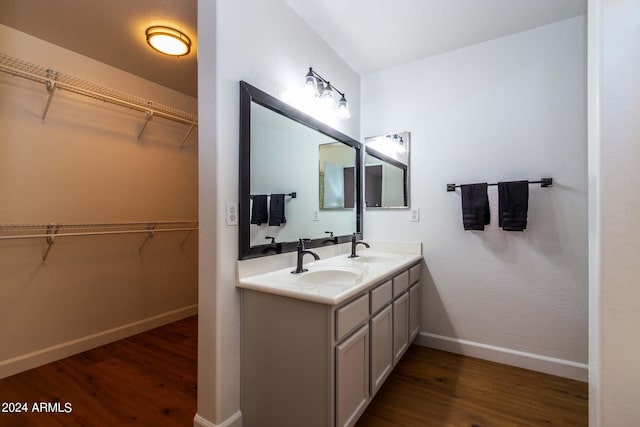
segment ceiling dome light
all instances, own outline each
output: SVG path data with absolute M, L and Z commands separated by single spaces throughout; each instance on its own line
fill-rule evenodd
M 164 54 L 174 56 L 183 56 L 188 54 L 191 49 L 191 41 L 188 36 L 181 32 L 172 28 L 161 26 L 154 26 L 146 29 L 146 35 L 147 43 L 154 49 Z

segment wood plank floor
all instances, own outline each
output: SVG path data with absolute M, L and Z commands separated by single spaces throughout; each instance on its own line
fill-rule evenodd
M 30 414 L 0 414 L 0 426 L 23 427 L 84 426 L 192 426 L 196 407 L 197 317 L 193 317 L 4 379 L 0 381 L 0 402 L 28 402 Z M 526 426 L 587 426 L 587 384 L 467 357 L 412 345 L 358 423 L 357 427 L 492 427 Z M 34 402 L 59 402 L 62 409 L 68 401 L 72 406 L 72 413 L 32 413 L 31 409 Z
M 588 426 L 588 384 L 473 358 L 421 347 L 413 345 L 406 353 L 360 419 L 355 427 L 483 427 L 534 426 Z
M 196 411 L 197 389 L 197 317 L 194 316 L 144 333 L 0 380 L 0 402 L 27 402 L 29 412 L 25 414 L 9 414 L 0 412 L 0 426 L 23 427 L 84 426 L 192 426 Z M 71 413 L 45 413 L 31 412 L 35 402 L 60 402 L 60 409 L 65 410 L 65 403 L 71 403 Z

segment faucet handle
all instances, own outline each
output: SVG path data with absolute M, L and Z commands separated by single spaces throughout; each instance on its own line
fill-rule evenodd
M 307 242 L 312 240 L 309 238 L 299 238 L 298 247 L 304 250 L 304 242 Z
M 325 234 L 329 234 L 329 237 L 332 238 L 334 237 L 334 233 L 331 231 L 325 231 Z
M 270 236 L 266 236 L 265 238 L 266 240 L 271 239 L 270 245 L 271 243 L 272 245 L 276 243 L 275 238 L 275 237 Z

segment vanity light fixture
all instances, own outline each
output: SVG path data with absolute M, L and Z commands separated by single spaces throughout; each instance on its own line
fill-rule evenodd
M 333 85 L 313 70 L 310 66 L 309 70 L 305 77 L 305 91 L 310 94 L 321 99 L 325 103 L 333 107 L 337 110 L 337 116 L 342 119 L 347 119 L 351 117 L 347 100 L 344 93 L 340 91 Z M 335 101 L 336 97 L 335 92 L 341 96 L 336 105 Z
M 187 35 L 173 28 L 162 26 L 151 26 L 146 31 L 146 39 L 148 44 L 154 49 L 164 54 L 172 56 L 183 56 L 188 54 L 191 50 L 191 40 Z

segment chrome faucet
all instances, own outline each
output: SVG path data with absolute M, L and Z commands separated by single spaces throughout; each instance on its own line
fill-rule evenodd
M 323 243 L 327 242 L 331 242 L 335 244 L 338 244 L 338 237 L 335 237 L 333 232 L 331 231 L 325 231 L 325 234 L 329 234 L 329 237 L 323 241 Z
M 309 270 L 303 268 L 303 258 L 305 254 L 309 254 L 313 256 L 315 260 L 319 260 L 321 258 L 317 254 L 309 250 L 305 250 L 304 246 L 304 242 L 311 239 L 304 239 L 300 238 L 297 247 L 297 261 L 296 270 L 290 272 L 293 274 L 298 274 Z
M 369 244 L 363 241 L 357 241 L 357 234 L 353 232 L 351 243 L 351 254 L 348 258 L 354 258 L 360 256 L 356 254 L 356 248 L 358 244 L 363 244 L 366 248 L 370 248 Z
M 275 241 L 275 237 L 269 236 L 268 236 L 264 239 L 269 240 L 270 238 L 271 242 L 263 249 L 262 253 L 274 252 L 278 254 L 282 253 L 282 243 L 278 242 Z

